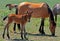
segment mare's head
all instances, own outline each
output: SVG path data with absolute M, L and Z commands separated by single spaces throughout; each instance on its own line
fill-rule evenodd
M 19 5 L 15 4 L 6 4 L 6 8 L 8 5 L 9 10 L 13 10 L 12 9 L 17 7 Z

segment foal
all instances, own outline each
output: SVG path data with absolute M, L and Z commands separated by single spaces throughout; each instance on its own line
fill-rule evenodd
M 16 10 L 15 14 L 17 15 L 18 14 L 17 10 L 18 11 L 17 7 L 19 6 L 16 4 L 6 4 L 6 7 L 10 8 L 8 9 L 11 10 L 14 8 L 16 8 Z M 16 32 L 16 23 L 14 23 L 13 31 Z M 19 32 L 20 30 L 20 24 L 17 24 L 18 28 Z
M 4 29 L 3 36 L 4 39 L 5 31 L 7 28 L 7 34 L 8 40 L 10 38 L 9 33 L 9 25 L 13 22 L 17 24 L 21 24 L 21 29 L 20 27 L 21 31 L 21 37 L 23 40 L 23 34 L 24 36 L 24 38 L 27 39 L 26 36 L 25 26 L 28 20 L 29 22 L 31 17 L 32 12 L 28 12 L 27 10 L 27 13 L 23 15 L 19 15 L 18 13 L 18 15 L 14 14 L 10 14 L 6 17 L 8 17 L 8 19 L 7 23 Z M 6 18 L 5 17 L 5 19 L 6 19 Z M 23 33 L 24 31 L 24 34 Z

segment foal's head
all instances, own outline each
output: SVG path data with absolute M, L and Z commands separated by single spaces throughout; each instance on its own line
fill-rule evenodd
M 19 5 L 15 4 L 6 4 L 6 8 L 8 6 L 10 11 L 11 10 L 13 9 L 11 8 L 15 8 Z
M 33 11 L 27 11 L 26 14 L 27 21 L 30 22 L 30 21 Z

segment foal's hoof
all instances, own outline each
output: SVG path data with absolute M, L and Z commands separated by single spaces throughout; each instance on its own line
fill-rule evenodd
M 7 34 L 8 39 L 10 39 L 10 36 Z
M 24 38 L 27 40 L 28 40 L 28 38 Z
M 41 35 L 45 35 L 45 32 L 42 32 Z

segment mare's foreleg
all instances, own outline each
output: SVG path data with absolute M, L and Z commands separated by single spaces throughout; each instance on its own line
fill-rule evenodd
M 14 32 L 16 32 L 16 23 L 14 23 L 14 27 L 13 28 Z M 19 30 L 20 32 L 20 24 L 17 24 Z

